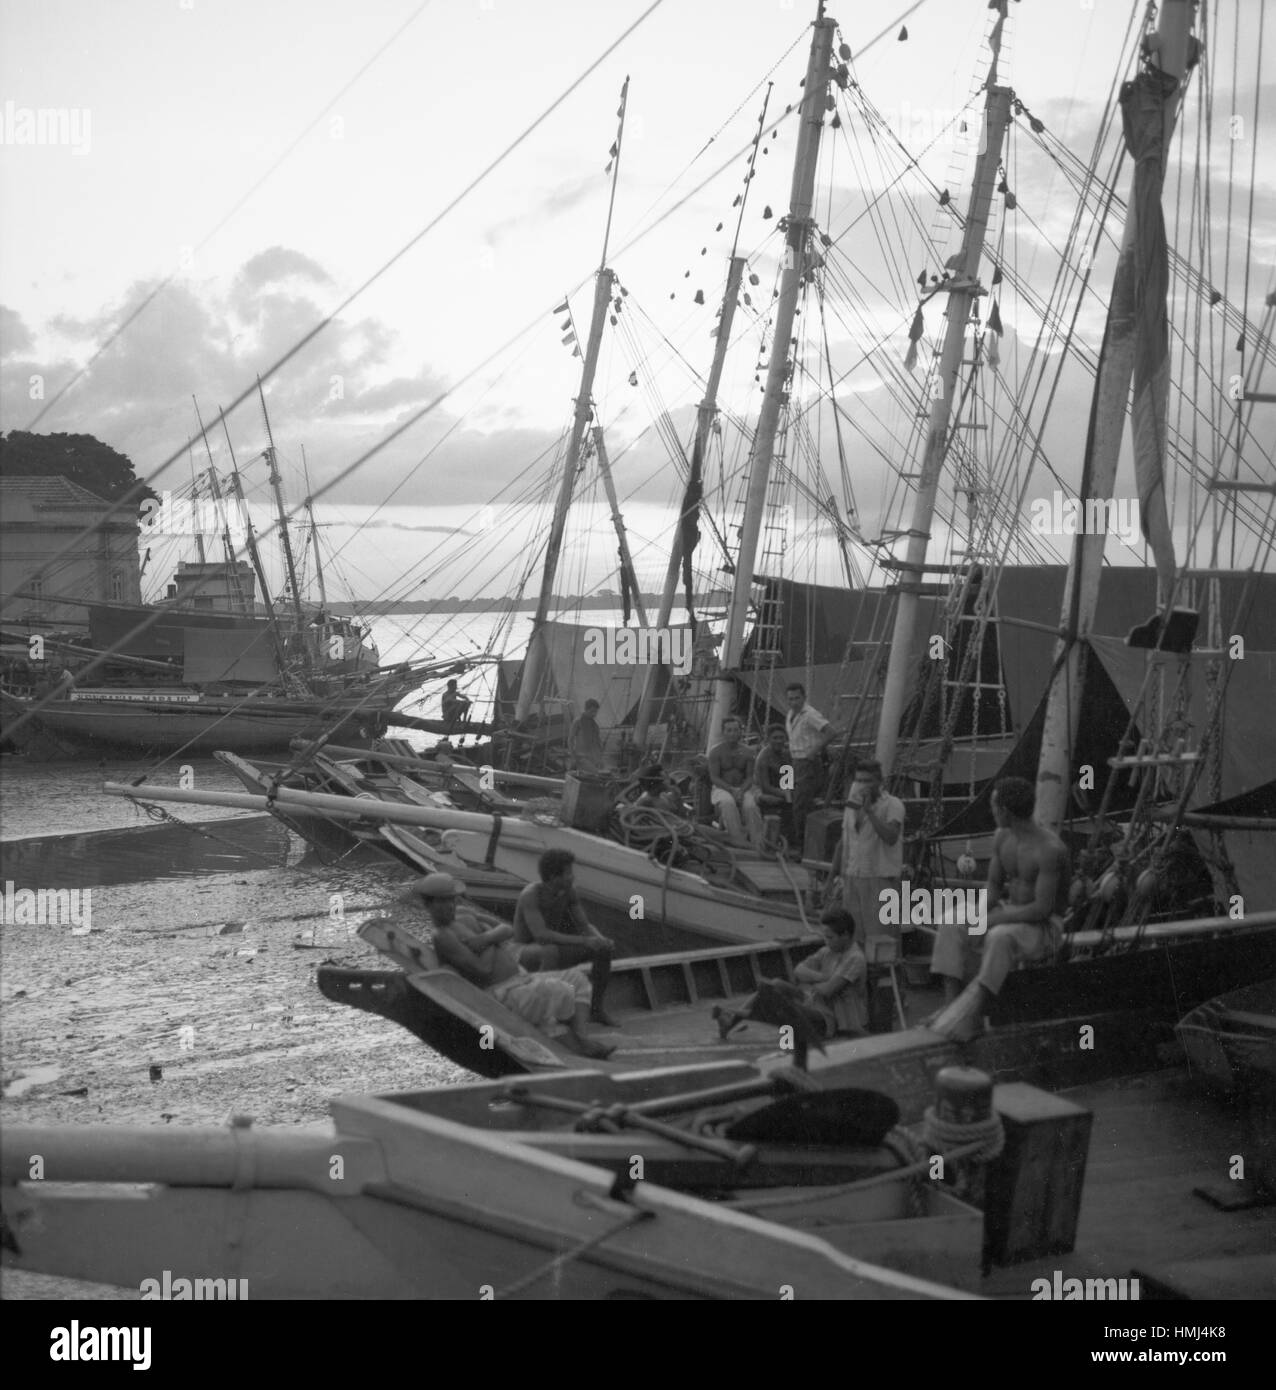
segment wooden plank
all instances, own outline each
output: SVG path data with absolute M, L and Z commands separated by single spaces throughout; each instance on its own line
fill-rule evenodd
M 1173 1300 L 1247 1300 L 1276 1296 L 1276 1254 L 1183 1261 L 1166 1264 L 1136 1267 L 1134 1272 L 1140 1280 L 1142 1296 Z

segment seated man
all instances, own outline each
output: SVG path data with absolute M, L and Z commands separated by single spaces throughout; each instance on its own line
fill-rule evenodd
M 711 786 L 711 801 L 730 843 L 736 847 L 761 846 L 764 826 L 754 782 L 755 755 L 742 746 L 743 725 L 738 717 L 728 716 L 722 720 L 722 741 L 714 746 L 708 754 L 708 775 Z
M 541 882 L 527 885 L 517 899 L 513 922 L 513 937 L 520 947 L 520 962 L 529 969 L 554 970 L 589 963 L 592 986 L 591 1021 L 609 1027 L 618 1026 L 605 1014 L 603 1002 L 616 946 L 590 923 L 573 885 L 574 856 L 570 851 L 550 849 L 540 856 L 538 867 Z
M 441 713 L 446 725 L 446 732 L 451 733 L 457 725 L 466 721 L 471 702 L 467 697 L 459 692 L 457 680 L 453 678 L 448 681 L 441 702 Z
M 795 984 L 782 980 L 763 980 L 753 997 L 740 1012 L 715 1006 L 713 1013 L 724 1041 L 734 1029 L 751 1020 L 782 1026 L 801 1020 L 808 1029 L 807 1041 L 819 1043 L 838 1034 L 861 1036 L 867 1031 L 868 1015 L 866 983 L 868 966 L 863 952 L 855 940 L 856 924 L 851 915 L 838 907 L 827 912 L 822 920 L 827 944 L 794 968 Z
M 657 763 L 649 763 L 639 767 L 635 775 L 640 794 L 632 805 L 643 808 L 661 810 L 679 818 L 689 820 L 693 819 L 693 813 L 662 766 Z
M 965 1042 L 981 1031 L 991 1000 L 999 994 L 1009 972 L 1019 964 L 1044 959 L 1057 947 L 1062 925 L 1060 897 L 1067 892 L 1066 849 L 1057 835 L 1034 822 L 1035 788 L 1021 778 L 1006 777 L 995 784 L 990 801 L 997 826 L 987 885 L 986 935 L 972 937 L 969 924 L 943 923 L 939 929 L 931 961 L 932 973 L 942 976 L 947 1007 L 926 1022 L 946 1035 Z M 980 941 L 983 951 L 976 978 L 962 991 Z
M 764 820 L 767 815 L 775 815 L 780 818 L 782 834 L 788 839 L 792 837 L 792 822 L 791 815 L 793 798 L 794 770 L 788 747 L 786 730 L 783 725 L 775 724 L 768 728 L 765 743 L 755 760 L 753 773 L 759 811 Z
M 503 922 L 484 930 L 471 910 L 458 910 L 459 884 L 447 874 L 432 874 L 418 881 L 413 890 L 422 899 L 434 923 L 434 948 L 441 962 L 453 968 L 466 979 L 490 992 L 498 1001 L 550 1036 L 565 1032 L 572 1047 L 586 1057 L 603 1059 L 615 1050 L 587 1036 L 590 986 L 582 969 L 531 974 L 521 966 L 509 944 L 515 928 Z

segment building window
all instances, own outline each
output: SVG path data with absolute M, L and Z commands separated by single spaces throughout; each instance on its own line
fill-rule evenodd
M 123 602 L 126 598 L 123 572 L 114 569 L 111 573 L 110 585 L 111 599 L 115 602 Z

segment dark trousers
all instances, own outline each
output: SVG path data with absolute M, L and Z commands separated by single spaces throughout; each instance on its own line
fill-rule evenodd
M 800 853 L 804 852 L 806 820 L 816 800 L 824 790 L 826 775 L 823 761 L 817 758 L 795 760 L 792 816 L 793 822 L 794 844 Z
M 601 1010 L 611 971 L 612 957 L 610 951 L 597 949 L 590 942 L 583 940 L 580 945 L 548 944 L 523 948 L 519 959 L 526 969 L 557 970 L 585 964 L 590 965 L 591 995 L 591 1011 Z
M 799 985 L 785 980 L 762 980 L 759 985 L 758 991 L 745 1007 L 743 1017 L 780 1026 L 791 1024 L 794 1008 L 809 1024 L 816 1039 L 831 1037 L 833 1031 L 825 1014 L 810 1004 L 805 990 Z

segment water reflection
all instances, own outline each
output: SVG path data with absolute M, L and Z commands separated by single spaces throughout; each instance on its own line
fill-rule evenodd
M 206 875 L 286 866 L 291 844 L 287 830 L 271 816 L 245 816 L 198 823 L 167 824 L 0 841 L 0 882 L 12 881 L 16 889 L 49 887 L 78 888 L 157 880 L 175 880 Z

